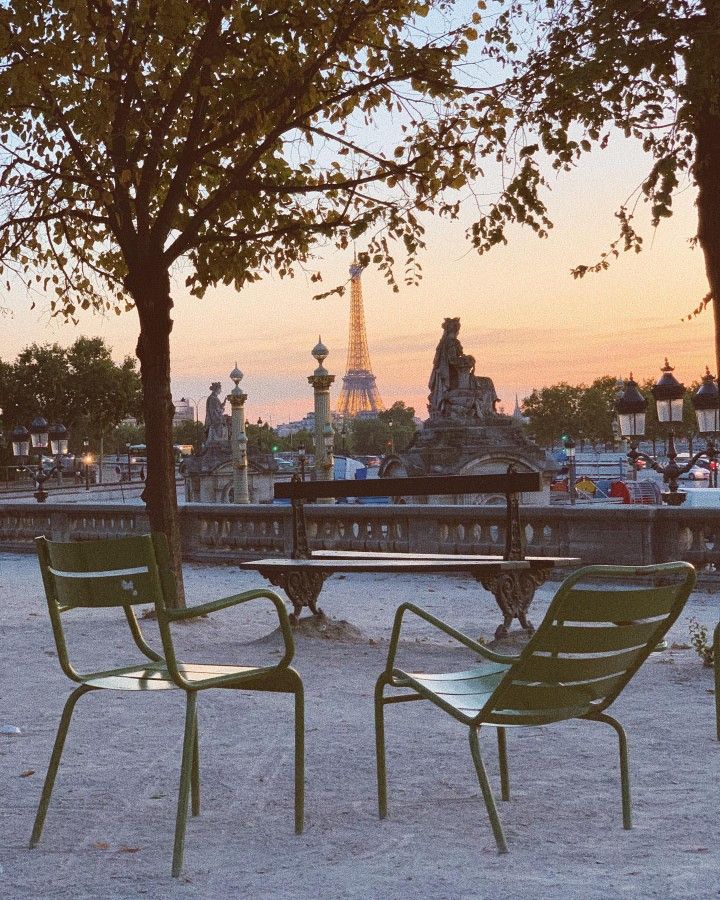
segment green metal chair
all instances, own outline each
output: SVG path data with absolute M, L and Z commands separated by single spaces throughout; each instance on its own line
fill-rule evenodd
M 680 614 L 696 580 L 695 571 L 689 563 L 679 562 L 645 567 L 592 566 L 576 571 L 561 584 L 541 625 L 518 656 L 497 654 L 409 602 L 399 606 L 395 617 L 386 668 L 377 681 L 375 692 L 375 713 L 379 817 L 388 815 L 384 728 L 384 705 L 426 699 L 468 727 L 471 752 L 499 852 L 507 852 L 507 845 L 480 751 L 478 733 L 484 725 L 497 728 L 502 800 L 509 800 L 510 792 L 506 745 L 506 727 L 537 726 L 574 718 L 611 725 L 619 736 L 623 822 L 625 829 L 631 829 L 631 806 L 627 746 L 624 728 L 606 711 Z M 482 656 L 487 662 L 462 672 L 433 674 L 406 672 L 394 665 L 404 616 L 409 611 Z M 412 691 L 384 696 L 386 686 Z
M 181 610 L 171 608 L 176 591 L 164 534 L 153 534 L 111 540 L 59 543 L 37 537 L 36 544 L 60 665 L 67 676 L 79 685 L 70 695 L 63 710 L 29 845 L 34 848 L 39 841 L 72 714 L 79 697 L 99 689 L 142 691 L 178 689 L 186 693 L 186 713 L 172 867 L 173 877 L 181 874 L 186 823 L 190 794 L 193 816 L 200 814 L 200 789 L 197 720 L 197 694 L 202 690 L 218 688 L 289 693 L 294 695 L 295 733 L 295 831 L 302 832 L 304 811 L 304 686 L 298 673 L 289 666 L 295 650 L 288 616 L 282 600 L 270 590 L 258 589 Z M 229 665 L 189 664 L 178 660 L 173 645 L 170 623 L 184 621 L 260 598 L 271 600 L 277 612 L 286 651 L 277 665 L 260 667 Z M 61 619 L 64 613 L 80 608 L 122 607 L 134 642 L 146 659 L 126 667 L 81 674 L 71 664 Z M 142 634 L 132 606 L 139 604 L 155 604 L 164 658 L 149 646 Z

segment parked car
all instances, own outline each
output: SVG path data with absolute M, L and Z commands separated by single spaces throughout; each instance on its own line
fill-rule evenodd
M 699 459 L 688 472 L 684 473 L 679 476 L 679 480 L 695 481 L 700 482 L 708 482 L 711 474 L 710 469 L 710 463 L 704 459 Z M 686 465 L 689 461 L 690 457 L 688 453 L 679 453 L 675 462 L 680 466 Z

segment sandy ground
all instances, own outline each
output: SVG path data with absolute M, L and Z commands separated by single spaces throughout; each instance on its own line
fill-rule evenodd
M 297 837 L 292 826 L 292 722 L 289 696 L 212 691 L 200 698 L 203 812 L 188 824 L 184 876 L 177 882 L 169 875 L 181 745 L 183 700 L 181 693 L 148 695 L 96 693 L 80 700 L 39 848 L 29 851 L 27 844 L 59 715 L 70 685 L 58 666 L 35 558 L 0 553 L 0 724 L 19 726 L 21 736 L 0 736 L 0 894 L 1 898 L 499 898 L 720 897 L 720 743 L 714 740 L 712 678 L 691 649 L 676 649 L 652 656 L 614 708 L 629 734 L 635 826 L 629 833 L 622 830 L 616 743 L 612 729 L 581 722 L 509 733 L 512 800 L 499 806 L 512 852 L 499 857 L 473 771 L 465 728 L 427 704 L 401 705 L 387 709 L 390 818 L 380 823 L 376 814 L 372 690 L 386 653 L 393 609 L 410 598 L 471 634 L 491 637 L 499 617 L 493 599 L 468 579 L 360 575 L 328 581 L 321 600 L 327 613 L 359 629 L 339 628 L 344 639 L 299 634 L 295 664 L 305 681 L 307 704 L 306 831 Z M 186 660 L 254 664 L 277 653 L 272 611 L 258 604 L 252 615 L 234 609 L 177 632 Z M 473 655 L 439 638 L 426 626 L 410 621 L 402 651 L 404 662 L 431 671 L 472 666 Z M 125 659 L 123 621 L 113 612 L 73 614 L 76 645 L 90 647 L 90 661 Z M 258 584 L 257 576 L 234 568 L 189 565 L 185 571 L 190 602 L 201 602 Z M 720 597 L 694 594 L 670 638 L 687 644 L 690 615 L 713 627 Z M 500 794 L 494 736 L 491 730 L 480 738 L 496 794 Z M 548 585 L 538 593 L 532 618 L 538 622 L 554 589 Z

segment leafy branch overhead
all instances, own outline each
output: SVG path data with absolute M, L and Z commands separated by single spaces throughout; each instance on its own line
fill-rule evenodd
M 294 264 L 308 261 L 313 243 L 332 239 L 341 249 L 365 235 L 368 249 L 359 262 L 377 265 L 396 288 L 391 243 L 401 243 L 406 281 L 418 279 L 415 256 L 425 243 L 417 210 L 453 217 L 458 215 L 457 189 L 480 175 L 479 160 L 510 113 L 494 91 L 463 83 L 457 72 L 478 32 L 473 26 L 429 28 L 430 4 L 420 2 L 287 3 L 278 8 L 221 0 L 145 0 L 129 3 L 28 1 L 11 10 L 0 8 L 0 188 L 0 257 L 5 273 L 52 295 L 51 311 L 69 316 L 90 305 L 120 312 L 135 303 L 132 261 L 154 254 L 166 268 L 183 259 L 190 291 L 197 296 L 220 282 L 239 288 L 269 273 L 291 276 Z M 434 3 L 431 19 L 444 25 L 452 2 Z
M 594 264 L 578 265 L 571 271 L 575 277 L 604 270 L 621 251 L 641 251 L 643 241 L 634 224 L 639 201 L 647 202 L 652 228 L 672 214 L 674 194 L 678 186 L 689 182 L 697 188 L 698 240 L 705 255 L 710 291 L 692 314 L 698 314 L 719 291 L 720 270 L 720 6 L 709 0 L 637 0 L 613 4 L 598 0 L 537 0 L 531 3 L 500 0 L 502 9 L 486 35 L 496 58 L 512 73 L 506 98 L 515 113 L 512 124 L 496 158 L 509 173 L 502 194 L 471 229 L 471 241 L 481 253 L 506 240 L 507 225 L 520 221 L 543 236 L 551 226 L 542 195 L 548 184 L 540 172 L 572 170 L 584 154 L 605 149 L 620 136 L 638 141 L 651 160 L 646 178 L 618 209 L 619 236 Z

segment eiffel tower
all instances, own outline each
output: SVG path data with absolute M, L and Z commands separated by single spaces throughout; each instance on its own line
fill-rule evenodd
M 346 372 L 337 408 L 338 414 L 348 418 L 366 412 L 375 414 L 384 409 L 376 384 L 376 380 L 371 370 L 367 340 L 363 305 L 361 279 L 362 268 L 355 260 L 349 270 L 351 278 L 351 299 L 349 339 Z

